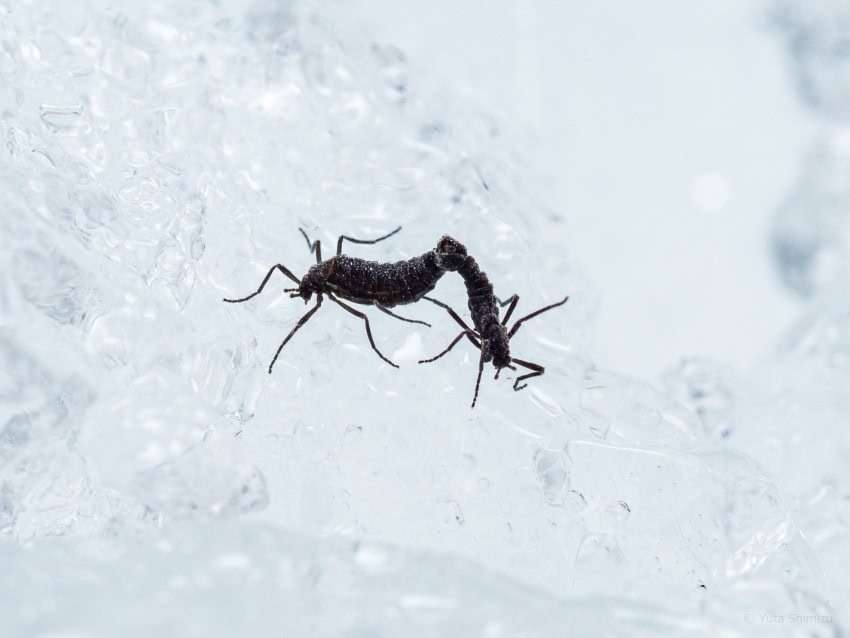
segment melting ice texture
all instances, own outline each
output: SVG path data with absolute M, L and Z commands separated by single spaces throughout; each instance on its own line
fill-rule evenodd
M 838 635 L 849 593 L 838 581 L 847 558 L 846 407 L 838 391 L 846 379 L 846 314 L 816 311 L 768 365 L 767 382 L 742 381 L 720 365 L 692 360 L 669 375 L 666 391 L 593 367 L 584 330 L 593 317 L 588 288 L 568 263 L 564 224 L 523 187 L 522 165 L 493 120 L 412 76 L 400 51 L 370 43 L 334 18 L 331 7 L 303 2 L 253 4 L 245 11 L 237 3 L 113 4 L 108 11 L 85 2 L 0 5 L 3 130 L 0 374 L 0 619 L 4 635 L 414 635 L 797 635 Z M 306 308 L 280 292 L 282 280 L 244 306 L 222 304 L 222 297 L 251 293 L 270 266 L 281 261 L 301 275 L 312 261 L 298 227 L 331 246 L 337 234 L 376 237 L 402 224 L 403 233 L 354 254 L 388 262 L 428 251 L 446 231 L 466 242 L 505 298 L 516 290 L 528 311 L 570 293 L 569 305 L 524 327 L 511 344 L 519 357 L 545 363 L 548 372 L 520 395 L 510 391 L 511 379 L 485 377 L 477 410 L 469 411 L 477 355 L 463 344 L 435 365 L 418 366 L 415 361 L 442 350 L 458 329 L 438 307 L 406 307 L 403 314 L 431 322 L 431 331 L 369 312 L 380 348 L 403 366 L 393 370 L 371 352 L 359 319 L 325 306 L 285 349 L 272 377 L 266 373 L 269 357 Z M 445 278 L 437 293 L 460 310 L 466 307 L 461 283 Z

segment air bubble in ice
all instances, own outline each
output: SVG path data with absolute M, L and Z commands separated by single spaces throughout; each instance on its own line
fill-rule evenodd
M 66 129 L 75 125 L 78 119 L 82 114 L 83 110 L 80 104 L 68 106 L 54 106 L 42 104 L 40 108 L 40 114 L 42 121 L 54 130 Z
M 544 502 L 548 505 L 558 506 L 564 504 L 566 497 L 570 492 L 568 471 L 566 465 L 566 456 L 562 450 L 553 450 L 541 449 L 533 457 L 535 475 L 542 491 Z

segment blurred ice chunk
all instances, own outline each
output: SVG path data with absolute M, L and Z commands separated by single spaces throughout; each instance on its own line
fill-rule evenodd
M 847 278 L 850 268 L 850 179 L 847 172 L 850 167 L 850 18 L 850 9 L 845 2 L 834 0 L 818 0 L 802 3 L 785 0 L 775 0 L 773 13 L 775 21 L 786 35 L 801 95 L 811 107 L 824 116 L 827 124 L 806 161 L 802 175 L 793 193 L 780 208 L 773 232 L 773 249 L 783 282 L 798 294 L 806 296 L 823 291 L 839 278 Z
M 773 251 L 782 278 L 786 285 L 800 295 L 807 296 L 823 291 L 850 271 L 850 174 L 850 129 L 834 129 L 824 134 L 806 160 L 803 173 L 790 197 L 779 208 L 772 234 Z
M 812 107 L 821 111 L 830 118 L 850 124 L 850 7 L 841 0 L 812 0 L 802 3 L 791 0 L 775 0 L 773 14 L 775 22 L 785 33 L 794 64 L 800 93 Z

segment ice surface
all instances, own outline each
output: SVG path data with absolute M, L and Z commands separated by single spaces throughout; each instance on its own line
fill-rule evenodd
M 592 308 L 589 290 L 570 264 L 563 218 L 553 214 L 524 186 L 522 157 L 503 139 L 498 122 L 409 71 L 402 51 L 371 42 L 322 3 L 188 4 L 50 4 L 0 7 L 3 128 L 0 377 L 0 628 L 4 636 L 400 635 L 840 635 L 839 613 L 847 610 L 847 501 L 845 402 L 847 311 L 817 306 L 757 379 L 738 380 L 724 365 L 693 361 L 668 376 L 666 389 L 595 367 L 586 347 Z M 280 292 L 283 277 L 245 305 L 223 304 L 221 298 L 250 294 L 271 265 L 281 262 L 300 276 L 313 261 L 298 227 L 324 242 L 327 255 L 337 235 L 376 237 L 401 224 L 403 231 L 384 243 L 351 247 L 352 254 L 390 262 L 425 252 L 446 232 L 464 241 L 505 297 L 519 291 L 521 313 L 570 294 L 569 304 L 526 325 L 510 344 L 517 357 L 546 364 L 547 374 L 516 395 L 510 378 L 485 375 L 476 411 L 469 409 L 478 362 L 467 342 L 433 365 L 417 366 L 416 360 L 439 352 L 458 332 L 442 308 L 416 306 L 402 313 L 432 323 L 430 330 L 368 311 L 379 347 L 403 366 L 391 369 L 370 350 L 361 322 L 327 303 L 285 348 L 272 376 L 265 372 L 276 346 L 307 308 Z M 446 276 L 437 295 L 460 310 L 466 306 L 460 278 Z
M 602 597 L 565 600 L 517 584 L 464 559 L 374 543 L 310 538 L 250 523 L 218 525 L 212 528 L 194 523 L 164 529 L 156 538 L 128 536 L 122 543 L 113 538 L 70 543 L 65 538 L 31 551 L 0 545 L 0 554 L 7 568 L 0 577 L 0 591 L 5 599 L 21 603 L 3 620 L 15 635 L 86 636 L 146 636 L 156 634 L 198 637 L 217 635 L 357 636 L 390 635 L 432 636 L 465 635 L 494 637 L 523 635 L 592 636 L 677 636 L 687 625 L 688 635 L 708 637 L 723 629 L 735 635 L 733 627 L 710 612 L 697 620 L 650 605 Z M 58 583 L 54 574 L 58 564 L 67 576 Z M 750 635 L 776 635 L 757 630 Z

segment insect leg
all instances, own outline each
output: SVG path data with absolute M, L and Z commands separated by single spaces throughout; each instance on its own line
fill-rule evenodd
M 321 294 L 317 294 L 317 304 L 303 316 L 282 342 L 277 350 L 269 367 L 269 374 L 271 374 L 274 365 L 282 349 L 298 329 L 305 324 L 314 313 L 318 310 L 322 303 L 323 299 Z
M 413 320 L 402 317 L 392 312 L 387 308 L 381 304 L 375 303 L 376 307 L 381 311 L 388 315 L 398 319 L 406 322 L 420 324 L 428 327 L 432 326 L 428 323 L 423 321 L 417 320 Z
M 424 295 L 423 298 L 433 303 L 446 309 L 455 321 L 464 328 L 464 332 L 461 333 L 461 336 L 465 335 L 473 344 L 475 346 L 480 349 L 481 347 L 480 343 L 477 341 L 478 333 L 470 328 L 451 307 L 444 303 Z M 432 361 L 441 356 L 450 350 L 454 344 L 452 344 L 442 353 L 433 359 L 427 361 Z
M 446 304 L 437 300 L 424 295 L 423 298 L 428 300 L 437 305 L 446 309 L 455 321 L 463 327 L 464 331 L 451 343 L 447 349 L 432 359 L 421 361 L 418 363 L 430 362 L 442 356 L 452 349 L 464 334 L 477 348 L 481 349 L 481 345 L 476 339 L 477 334 L 467 325 L 453 309 Z M 483 350 L 479 361 L 479 369 L 476 381 L 474 396 L 471 408 L 474 408 L 477 400 L 484 364 L 484 355 Z
M 467 330 L 459 334 L 450 344 L 446 349 L 434 357 L 426 360 L 421 360 L 417 363 L 427 363 L 432 362 L 440 358 L 452 350 L 457 343 L 466 335 L 473 343 L 476 347 L 481 348 L 480 343 L 475 339 L 474 335 L 471 335 Z
M 317 264 L 321 262 L 321 251 L 320 240 L 317 240 L 311 243 L 305 231 L 301 228 L 298 229 L 302 234 L 307 242 L 310 253 L 316 252 Z
M 494 295 L 494 298 L 498 304 L 502 307 L 506 306 L 510 303 L 514 302 L 515 299 L 518 300 L 518 295 L 515 294 L 503 301 L 499 298 Z
M 544 307 L 518 320 L 513 326 L 508 333 L 508 339 L 510 339 L 517 331 L 523 322 L 547 311 L 566 303 L 569 298 L 568 296 L 561 301 Z
M 373 240 L 362 240 L 349 237 L 344 235 L 339 237 L 337 247 L 337 251 L 336 255 L 338 256 L 342 254 L 342 243 L 344 239 L 356 244 L 375 244 L 392 236 L 401 230 L 402 226 L 400 226 L 386 235 Z
M 240 303 L 248 300 L 259 294 L 265 287 L 275 270 L 279 270 L 288 277 L 293 280 L 296 284 L 300 284 L 300 280 L 290 271 L 286 267 L 281 264 L 277 264 L 270 269 L 263 280 L 256 292 L 244 298 L 238 299 L 223 299 L 223 301 L 230 303 Z
M 467 325 L 463 320 L 451 307 L 444 303 L 432 298 L 427 296 L 421 297 L 437 305 L 446 309 L 450 316 L 469 333 L 476 334 L 474 330 Z
M 505 327 L 507 323 L 515 308 L 517 304 L 519 299 L 518 295 L 514 294 L 514 295 L 503 303 L 499 304 L 503 306 L 509 303 L 511 303 L 501 323 Z
M 399 366 L 385 357 L 377 348 L 372 335 L 368 318 L 366 315 L 349 306 L 330 294 L 328 294 L 329 298 L 333 301 L 352 314 L 363 319 L 365 323 L 366 331 L 368 338 L 373 349 L 378 355 L 382 359 L 394 367 L 398 368 Z
M 545 371 L 544 367 L 534 363 L 528 362 L 514 358 L 510 361 L 532 370 L 530 373 L 517 377 L 512 388 L 516 391 L 520 390 L 527 386 L 527 382 L 520 386 L 517 385 L 522 381 L 534 377 L 543 375 Z
M 500 373 L 503 368 L 497 368 L 494 378 L 494 380 L 498 380 Z M 515 371 L 516 370 L 515 366 L 508 364 L 507 366 L 503 366 L 513 371 Z
M 476 381 L 474 396 L 473 401 L 471 405 L 471 409 L 474 409 L 479 391 L 480 382 L 482 377 L 484 365 L 484 353 L 482 349 L 482 352 L 479 363 L 479 369 Z

